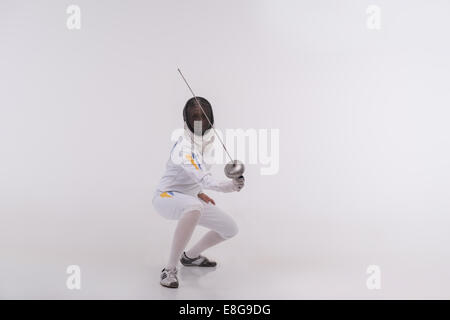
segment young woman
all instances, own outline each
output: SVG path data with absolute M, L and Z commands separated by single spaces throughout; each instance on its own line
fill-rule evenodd
M 169 259 L 161 273 L 160 284 L 170 288 L 178 288 L 177 267 L 178 259 L 184 266 L 203 267 L 216 267 L 216 262 L 210 260 L 201 254 L 204 250 L 236 235 L 238 231 L 237 225 L 231 217 L 216 206 L 214 201 L 204 193 L 203 188 L 223 192 L 240 191 L 244 185 L 244 178 L 221 180 L 215 180 L 209 171 L 210 166 L 204 160 L 208 153 L 212 151 L 214 136 L 210 126 L 214 124 L 214 119 L 211 105 L 207 100 L 201 97 L 196 97 L 188 100 L 183 110 L 183 114 L 185 131 L 172 148 L 165 172 L 160 181 L 153 199 L 153 204 L 157 212 L 166 219 L 179 220 L 173 237 Z M 210 229 L 197 243 L 188 250 L 184 250 L 197 224 Z

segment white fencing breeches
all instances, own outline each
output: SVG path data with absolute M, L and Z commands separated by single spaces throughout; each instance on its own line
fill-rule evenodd
M 198 220 L 198 225 L 202 226 L 215 231 L 225 239 L 235 236 L 238 232 L 238 228 L 232 217 L 220 209 L 216 206 L 209 203 L 208 204 L 193 196 L 175 192 L 165 192 L 161 193 L 156 193 L 153 199 L 153 204 L 157 212 L 162 216 L 168 219 L 175 220 L 179 220 L 184 213 L 197 210 L 200 211 L 200 216 Z

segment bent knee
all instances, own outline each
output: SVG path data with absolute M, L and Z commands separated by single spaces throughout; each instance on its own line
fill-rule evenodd
M 237 225 L 233 220 L 227 227 L 222 234 L 222 237 L 226 238 L 224 239 L 229 239 L 237 235 L 239 231 L 239 229 Z

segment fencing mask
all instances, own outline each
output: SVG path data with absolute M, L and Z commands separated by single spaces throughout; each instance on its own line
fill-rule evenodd
M 192 98 L 187 101 L 185 106 L 183 110 L 183 117 L 186 124 L 189 130 L 193 133 L 198 136 L 202 136 L 206 134 L 211 128 L 211 124 L 214 125 L 214 118 L 212 109 L 211 105 L 205 98 L 199 97 Z

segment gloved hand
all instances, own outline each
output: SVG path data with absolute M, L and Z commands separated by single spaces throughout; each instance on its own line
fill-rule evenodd
M 241 177 L 230 180 L 226 180 L 219 182 L 215 188 L 212 190 L 214 190 L 226 193 L 237 191 L 239 191 L 243 188 L 244 184 L 244 177 Z
M 233 183 L 233 184 L 237 190 L 235 190 L 239 192 L 244 186 L 245 182 L 245 180 L 244 176 L 240 176 L 239 178 L 232 179 Z

